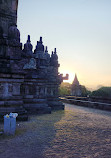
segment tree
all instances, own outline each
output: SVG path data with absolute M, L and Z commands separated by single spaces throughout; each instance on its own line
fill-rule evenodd
M 91 91 L 87 90 L 85 86 L 81 85 L 82 97 L 86 97 L 91 94 Z
M 70 83 L 66 83 L 64 82 L 60 85 L 59 90 L 59 95 L 62 96 L 70 95 L 71 91 L 70 93 L 71 89 L 71 84 Z
M 69 83 L 64 83 L 64 82 L 60 85 L 59 90 L 59 94 L 60 96 L 64 96 L 69 95 L 70 97 L 71 93 L 71 84 Z M 87 97 L 85 96 L 90 95 L 91 92 L 87 90 L 85 86 L 81 85 L 82 97 Z
M 99 89 L 92 92 L 91 95 L 91 96 L 100 97 L 111 97 L 111 87 L 103 87 L 99 88 Z

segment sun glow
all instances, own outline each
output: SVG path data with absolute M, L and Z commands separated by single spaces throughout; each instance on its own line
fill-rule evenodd
M 60 73 L 64 75 L 62 76 L 66 76 L 66 74 L 69 74 L 69 79 L 68 80 L 64 80 L 63 82 L 67 82 L 72 83 L 74 79 L 75 73 L 68 72 L 64 71 L 63 71 Z

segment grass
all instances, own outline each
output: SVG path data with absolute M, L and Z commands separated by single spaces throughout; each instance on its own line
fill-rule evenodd
M 53 125 L 54 127 L 55 122 L 58 122 L 64 114 L 64 111 L 59 111 L 55 112 L 51 113 L 53 114 L 38 115 L 30 116 L 29 121 L 25 122 L 17 122 L 15 135 L 0 135 L 0 140 L 7 139 L 12 139 L 27 132 L 28 131 L 35 131 L 35 130 L 39 131 L 40 135 L 44 135 L 46 132 L 47 131 L 52 130 L 50 129 Z M 3 123 L 1 123 L 0 126 L 0 132 L 3 132 Z M 19 123 L 19 127 L 18 125 Z

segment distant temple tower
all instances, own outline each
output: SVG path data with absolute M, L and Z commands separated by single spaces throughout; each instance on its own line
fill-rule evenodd
M 71 95 L 74 96 L 81 96 L 82 95 L 81 86 L 79 83 L 78 79 L 76 74 L 75 73 L 75 77 L 73 82 L 71 86 Z

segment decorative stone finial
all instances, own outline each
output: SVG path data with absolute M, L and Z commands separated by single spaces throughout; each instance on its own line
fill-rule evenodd
M 47 54 L 48 50 L 47 45 L 45 51 Z
M 30 40 L 30 35 L 28 35 L 27 43 L 24 44 L 24 50 L 25 52 L 29 52 L 29 50 L 31 55 L 32 55 L 32 51 L 33 47 Z
M 58 57 L 56 53 L 56 47 L 53 53 L 53 51 L 52 51 L 50 63 L 52 67 L 53 66 L 58 67 L 59 66 L 58 61 Z
M 57 52 L 56 51 L 56 47 L 54 50 L 55 55 Z
M 27 42 L 31 42 L 30 39 L 30 35 L 28 35 L 28 37 Z
M 8 32 L 9 39 L 18 41 L 19 43 L 20 41 L 20 33 L 18 29 L 17 30 L 17 26 L 18 25 L 14 24 L 10 26 Z
M 35 53 L 40 52 L 38 53 L 43 52 L 44 52 L 44 46 L 42 41 L 42 37 L 40 37 L 40 41 L 37 41 L 37 45 L 35 51 L 34 50 Z
M 42 37 L 40 37 L 40 42 L 43 43 L 42 41 Z

